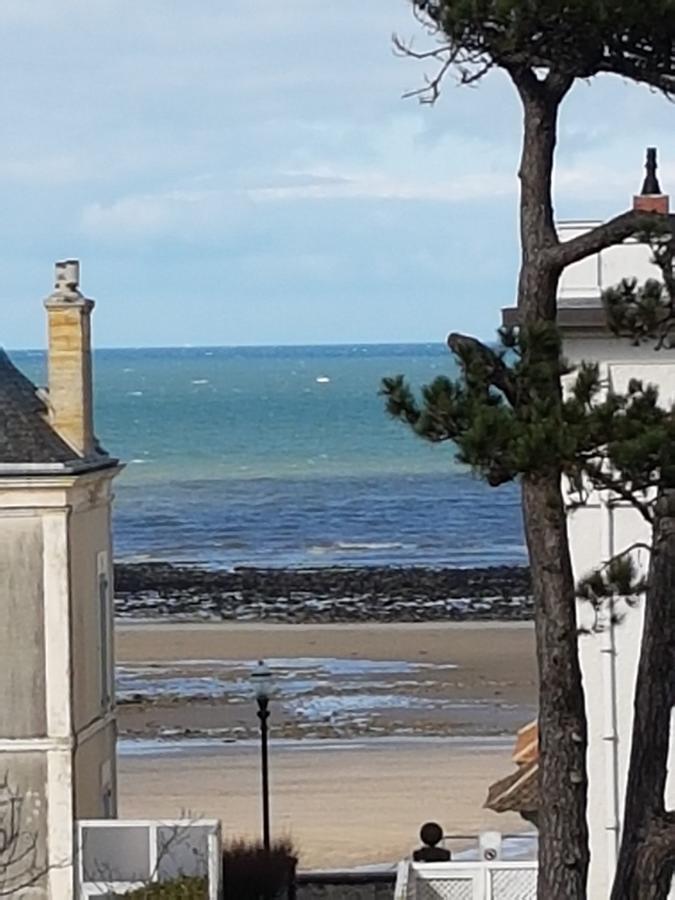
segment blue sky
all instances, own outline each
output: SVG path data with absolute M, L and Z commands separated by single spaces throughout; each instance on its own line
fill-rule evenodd
M 54 259 L 80 257 L 85 291 L 98 300 L 94 329 L 98 346 L 442 340 L 451 327 L 489 337 L 498 323 L 498 309 L 512 301 L 517 266 L 516 197 L 521 114 L 512 87 L 498 73 L 471 90 L 449 82 L 434 109 L 400 97 L 421 83 L 425 66 L 393 56 L 391 32 L 426 43 L 406 0 L 283 0 L 4 0 L 0 6 L 0 114 L 3 123 L 0 159 L 1 222 L 0 344 L 32 348 L 45 343 L 41 300 L 50 289 Z M 556 193 L 557 213 L 563 217 L 596 218 L 624 209 L 640 182 L 644 146 L 660 145 L 664 186 L 675 185 L 674 108 L 662 98 L 613 78 L 577 86 L 564 107 Z

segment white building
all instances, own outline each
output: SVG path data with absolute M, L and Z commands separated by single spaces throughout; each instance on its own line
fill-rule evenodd
M 588 766 L 589 782 L 588 811 L 591 859 L 588 897 L 609 897 L 618 851 L 631 745 L 634 691 L 641 640 L 643 606 L 623 611 L 626 617 L 617 624 L 608 616 L 601 634 L 581 636 L 579 647 L 586 699 L 589 739 Z M 559 318 L 564 338 L 564 355 L 574 364 L 583 360 L 600 363 L 602 377 L 618 392 L 625 392 L 631 378 L 658 386 L 661 401 L 667 406 L 675 401 L 675 359 L 668 349 L 656 351 L 651 341 L 635 347 L 630 340 L 614 337 L 605 325 L 600 292 L 626 278 L 635 277 L 641 283 L 651 277 L 662 281 L 660 271 L 652 262 L 649 247 L 629 241 L 569 268 L 562 279 L 559 301 Z M 633 507 L 608 501 L 607 495 L 596 494 L 587 505 L 569 516 L 569 532 L 575 577 L 582 577 L 603 562 L 637 542 L 651 542 L 650 527 Z M 561 223 L 561 238 L 571 237 L 591 226 L 583 223 Z M 668 212 L 668 197 L 655 196 L 653 210 Z M 578 612 L 581 625 L 591 625 L 589 608 L 583 605 Z M 670 807 L 675 799 L 673 784 L 669 781 Z M 641 567 L 648 564 L 647 554 L 642 552 Z M 636 204 L 645 204 L 645 196 L 636 198 Z
M 630 756 L 634 692 L 642 629 L 642 607 L 635 608 L 623 610 L 625 617 L 619 624 L 607 616 L 600 631 L 579 637 L 580 657 L 586 700 L 589 738 L 588 761 L 589 786 L 588 813 L 591 858 L 588 897 L 598 900 L 609 897 L 617 858 L 622 824 L 623 804 Z M 602 378 L 618 392 L 624 392 L 632 378 L 656 385 L 665 406 L 675 402 L 675 358 L 670 350 L 656 351 L 652 342 L 634 346 L 629 339 L 616 338 L 608 328 L 601 298 L 603 290 L 616 285 L 624 278 L 635 278 L 641 283 L 652 277 L 662 281 L 660 271 L 652 262 L 650 248 L 643 244 L 630 240 L 569 267 L 562 276 L 558 301 L 558 322 L 563 338 L 563 355 L 574 365 L 583 361 L 599 363 Z M 579 580 L 610 558 L 638 542 L 650 543 L 650 529 L 634 507 L 618 503 L 602 493 L 595 493 L 586 505 L 569 513 L 570 546 L 575 578 Z M 635 208 L 667 214 L 670 200 L 661 193 L 653 170 L 648 176 L 643 193 L 634 198 Z M 589 230 L 596 222 L 572 221 L 558 223 L 558 232 L 563 242 Z M 581 629 L 594 626 L 594 617 L 588 604 L 580 604 L 578 614 Z M 675 781 L 670 779 L 667 790 L 670 808 L 675 802 Z M 516 310 L 504 310 L 504 322 L 515 322 Z M 646 552 L 637 560 L 642 568 L 648 565 Z
M 99 447 L 93 428 L 90 317 L 94 304 L 80 293 L 78 262 L 57 263 L 55 289 L 46 302 L 49 338 L 49 390 L 42 393 L 0 352 L 0 658 L 2 666 L 0 714 L 0 895 L 68 900 L 74 896 L 75 819 L 115 816 L 115 754 L 116 731 L 113 687 L 111 514 L 112 482 L 121 467 Z

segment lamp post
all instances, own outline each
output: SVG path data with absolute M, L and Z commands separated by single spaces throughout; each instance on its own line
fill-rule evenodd
M 258 708 L 257 715 L 260 721 L 261 747 L 262 795 L 263 844 L 265 851 L 269 852 L 270 848 L 269 780 L 268 761 L 268 728 L 267 723 L 269 716 L 269 704 L 272 676 L 271 671 L 261 659 L 251 674 L 251 680 L 254 686 L 256 699 Z

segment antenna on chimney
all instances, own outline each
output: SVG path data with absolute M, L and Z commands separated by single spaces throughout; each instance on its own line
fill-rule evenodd
M 646 164 L 646 174 L 641 193 L 643 195 L 660 195 L 662 194 L 657 175 L 657 170 L 658 166 L 657 159 L 657 149 L 652 147 L 647 149 Z

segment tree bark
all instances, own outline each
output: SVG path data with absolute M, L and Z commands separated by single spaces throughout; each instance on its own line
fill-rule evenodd
M 579 660 L 574 583 L 566 534 L 566 514 L 560 492 L 560 477 L 541 479 L 527 477 L 523 484 L 523 504 L 535 602 L 535 620 L 539 682 L 539 774 L 540 804 L 538 817 L 539 839 L 538 898 L 542 900 L 585 899 L 589 857 L 586 806 L 587 789 L 586 770 L 587 732 Z
M 538 900 L 585 900 L 589 857 L 586 809 L 587 788 L 586 759 L 587 741 L 585 707 L 578 653 L 574 578 L 571 565 L 560 469 L 524 477 L 522 489 L 524 522 L 532 574 L 539 676 L 540 790 Z M 558 245 L 551 199 L 551 184 L 559 107 L 565 90 L 551 94 L 532 72 L 511 73 L 524 105 L 524 141 L 520 172 L 521 188 L 520 215 L 522 256 L 518 290 L 518 307 L 521 326 L 527 327 L 556 322 L 557 290 L 561 268 L 547 251 Z M 550 358 L 540 361 L 550 365 L 551 377 L 545 389 L 547 402 L 562 402 L 556 350 L 552 348 Z
M 667 900 L 675 867 L 675 815 L 665 810 L 665 790 L 669 760 L 671 713 L 674 697 L 675 663 L 675 489 L 662 490 L 656 504 L 647 593 L 645 600 L 643 632 L 635 693 L 632 745 L 624 812 L 624 822 L 619 856 L 611 900 Z

